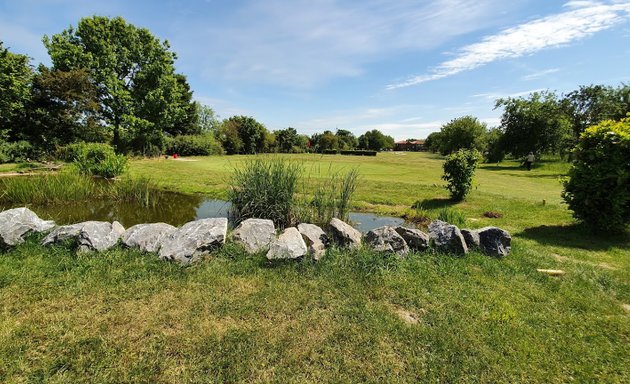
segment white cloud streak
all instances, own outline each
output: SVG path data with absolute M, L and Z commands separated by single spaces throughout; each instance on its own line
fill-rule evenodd
M 603 3 L 588 1 L 572 1 L 565 4 L 568 11 L 538 19 L 504 30 L 498 34 L 485 37 L 481 42 L 472 44 L 461 48 L 453 59 L 443 62 L 429 73 L 412 77 L 402 82 L 389 85 L 385 88 L 390 90 L 402 88 L 440 79 L 473 69 L 498 60 L 521 57 L 548 48 L 559 47 L 592 35 L 598 32 L 612 27 L 627 19 L 630 15 L 630 2 Z

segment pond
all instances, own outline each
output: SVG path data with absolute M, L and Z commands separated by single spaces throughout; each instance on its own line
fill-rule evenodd
M 230 202 L 221 200 L 210 199 L 200 196 L 161 192 L 158 205 L 150 208 L 144 207 L 137 203 L 120 202 L 108 200 L 100 200 L 87 203 L 71 203 L 59 205 L 30 205 L 29 207 L 42 218 L 52 220 L 62 225 L 91 220 L 104 221 L 119 221 L 126 228 L 137 224 L 146 223 L 164 222 L 175 226 L 179 226 L 191 221 L 199 219 L 221 217 L 227 217 L 230 209 Z M 406 222 L 402 218 L 383 216 L 368 213 L 350 212 L 349 218 L 352 225 L 360 231 L 364 233 L 372 229 L 386 225 L 395 226 L 402 225 Z

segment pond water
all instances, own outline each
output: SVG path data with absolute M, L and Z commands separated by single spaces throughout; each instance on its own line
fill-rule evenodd
M 221 217 L 227 217 L 230 209 L 230 202 L 220 200 L 208 199 L 202 196 L 187 195 L 163 192 L 158 199 L 159 203 L 154 207 L 147 208 L 135 203 L 131 203 L 103 200 L 86 203 L 71 203 L 60 205 L 30 205 L 29 207 L 43 219 L 52 220 L 62 225 L 91 220 L 104 221 L 118 221 L 127 228 L 136 224 L 162 222 L 168 223 L 175 226 L 179 226 L 191 221 L 199 219 Z M 360 231 L 365 232 L 385 225 L 396 226 L 406 223 L 402 218 L 381 216 L 368 213 L 350 212 L 349 218 L 352 225 Z

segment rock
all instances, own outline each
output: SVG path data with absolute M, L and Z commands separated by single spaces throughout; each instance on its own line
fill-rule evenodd
M 76 223 L 78 224 L 67 225 L 55 227 L 42 241 L 42 245 L 46 246 L 49 245 L 60 243 L 70 240 L 77 240 L 82 229 L 85 223 Z
M 464 238 L 459 228 L 458 227 L 442 221 L 436 220 L 429 225 L 429 234 L 433 242 L 435 249 L 442 252 L 462 255 L 467 253 L 468 249 Z
M 0 212 L 0 247 L 14 246 L 24 242 L 25 237 L 31 233 L 39 233 L 51 230 L 56 224 L 52 221 L 46 221 L 39 218 L 34 212 L 27 208 L 16 208 Z
M 391 226 L 384 226 L 372 230 L 367 233 L 365 239 L 367 244 L 370 244 L 375 250 L 383 252 L 391 252 L 403 256 L 409 253 L 409 248 L 403 237 Z
M 158 252 L 161 246 L 163 241 L 177 231 L 177 228 L 171 225 L 164 223 L 154 223 L 150 224 L 138 224 L 126 230 L 122 236 L 122 241 L 124 245 L 130 248 L 136 248 L 146 252 Z
M 275 239 L 276 231 L 273 221 L 264 219 L 247 219 L 239 224 L 232 234 L 234 242 L 243 245 L 246 250 L 249 254 L 252 254 L 267 250 L 271 242 Z
M 96 251 L 100 252 L 105 251 L 115 246 L 122 235 L 125 231 L 124 227 L 120 223 L 116 221 L 112 223 L 106 222 L 91 221 L 83 223 L 78 238 L 79 252 L 83 252 Z
M 298 230 L 300 233 L 308 248 L 308 253 L 312 255 L 315 260 L 320 260 L 325 254 L 327 244 L 328 246 L 329 241 L 328 237 L 324 231 L 317 225 L 303 223 L 298 225 Z
M 478 248 L 479 247 L 479 243 L 480 241 L 478 232 L 474 230 L 466 229 L 461 229 L 461 232 L 464 237 L 467 247 L 470 249 Z
M 357 230 L 348 224 L 334 217 L 329 224 L 334 242 L 343 247 L 347 247 L 353 249 L 357 249 L 361 247 L 362 234 Z
M 479 237 L 479 247 L 483 253 L 493 256 L 500 257 L 507 256 L 511 250 L 511 235 L 506 231 L 496 227 L 485 227 L 477 230 Z
M 429 235 L 419 230 L 410 228 L 402 227 L 400 226 L 395 228 L 396 232 L 404 239 L 411 250 L 418 251 L 424 251 L 428 249 L 430 245 L 430 239 Z
M 306 244 L 297 228 L 291 227 L 285 229 L 283 233 L 274 241 L 271 243 L 270 248 L 266 256 L 268 260 L 281 259 L 294 259 L 302 257 L 306 255 L 308 250 Z
M 228 222 L 227 218 L 208 218 L 187 223 L 162 242 L 159 254 L 160 259 L 165 260 L 173 260 L 185 264 L 189 264 L 206 254 L 222 246 L 225 242 L 227 232 Z

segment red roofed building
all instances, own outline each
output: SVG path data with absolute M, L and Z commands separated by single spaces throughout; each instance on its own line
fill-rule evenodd
M 395 151 L 424 151 L 426 150 L 424 146 L 425 142 L 424 140 L 402 140 L 404 141 L 399 141 L 395 143 Z

